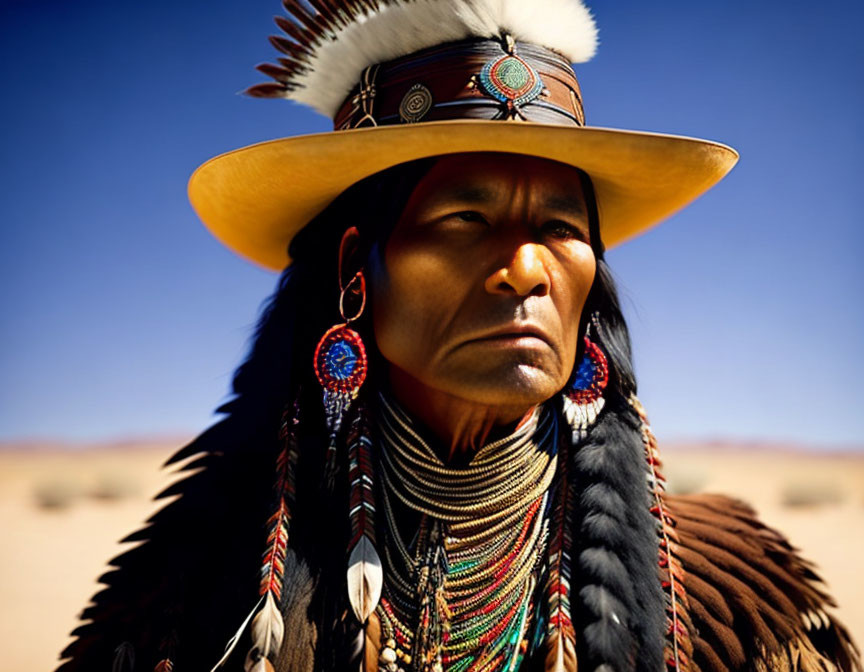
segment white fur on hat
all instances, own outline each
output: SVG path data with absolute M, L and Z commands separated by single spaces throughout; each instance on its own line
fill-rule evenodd
M 517 40 L 541 45 L 558 52 L 574 63 L 586 61 L 593 57 L 597 46 L 597 29 L 590 11 L 580 0 L 389 0 L 380 1 L 376 11 L 362 9 L 354 19 L 315 38 L 307 45 L 308 55 L 303 61 L 303 68 L 292 73 L 288 87 L 281 96 L 310 106 L 331 118 L 358 81 L 364 68 L 443 43 L 474 37 L 497 37 L 507 31 Z

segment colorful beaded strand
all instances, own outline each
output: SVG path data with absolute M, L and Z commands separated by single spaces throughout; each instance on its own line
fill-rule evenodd
M 384 399 L 381 427 L 382 449 L 379 455 L 382 484 L 382 505 L 388 542 L 384 544 L 387 578 L 378 614 L 382 627 L 381 663 L 385 670 L 399 671 L 412 660 L 414 670 L 469 672 L 489 672 L 515 669 L 528 650 L 527 633 L 535 618 L 534 597 L 537 574 L 542 566 L 548 531 L 548 492 L 557 471 L 556 443 L 558 434 L 554 413 L 535 417 L 522 432 L 482 448 L 468 466 L 460 469 L 446 467 L 417 433 L 406 416 Z M 415 544 L 406 544 L 396 525 L 391 498 L 423 515 Z M 419 596 L 410 586 L 420 586 Z M 408 551 L 409 545 L 415 548 L 413 557 Z M 441 526 L 441 537 L 433 528 Z

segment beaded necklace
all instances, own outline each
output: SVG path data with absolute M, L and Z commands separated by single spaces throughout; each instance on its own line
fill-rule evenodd
M 549 529 L 551 492 L 557 466 L 558 422 L 555 412 L 539 409 L 511 435 L 482 447 L 466 467 L 446 466 L 416 429 L 410 418 L 393 402 L 382 396 L 380 407 L 380 446 L 377 469 L 381 477 L 380 499 L 383 516 L 385 583 L 377 611 L 382 633 L 380 664 L 388 672 L 499 672 L 516 670 L 529 646 L 528 634 L 537 619 L 535 589 L 540 580 Z

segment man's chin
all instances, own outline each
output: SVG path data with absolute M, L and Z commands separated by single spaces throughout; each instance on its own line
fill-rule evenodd
M 545 368 L 532 364 L 523 363 L 518 365 L 473 372 L 463 370 L 458 378 L 451 380 L 447 386 L 449 393 L 475 403 L 492 406 L 530 407 L 546 401 L 554 396 L 563 386 L 558 375 L 554 375 Z

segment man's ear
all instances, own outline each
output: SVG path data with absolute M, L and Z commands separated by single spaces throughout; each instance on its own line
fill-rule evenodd
M 360 244 L 360 235 L 359 231 L 356 227 L 352 226 L 345 231 L 340 242 L 339 255 L 339 282 L 340 290 L 344 289 L 346 285 L 362 267 L 362 260 L 358 258 L 358 252 Z

